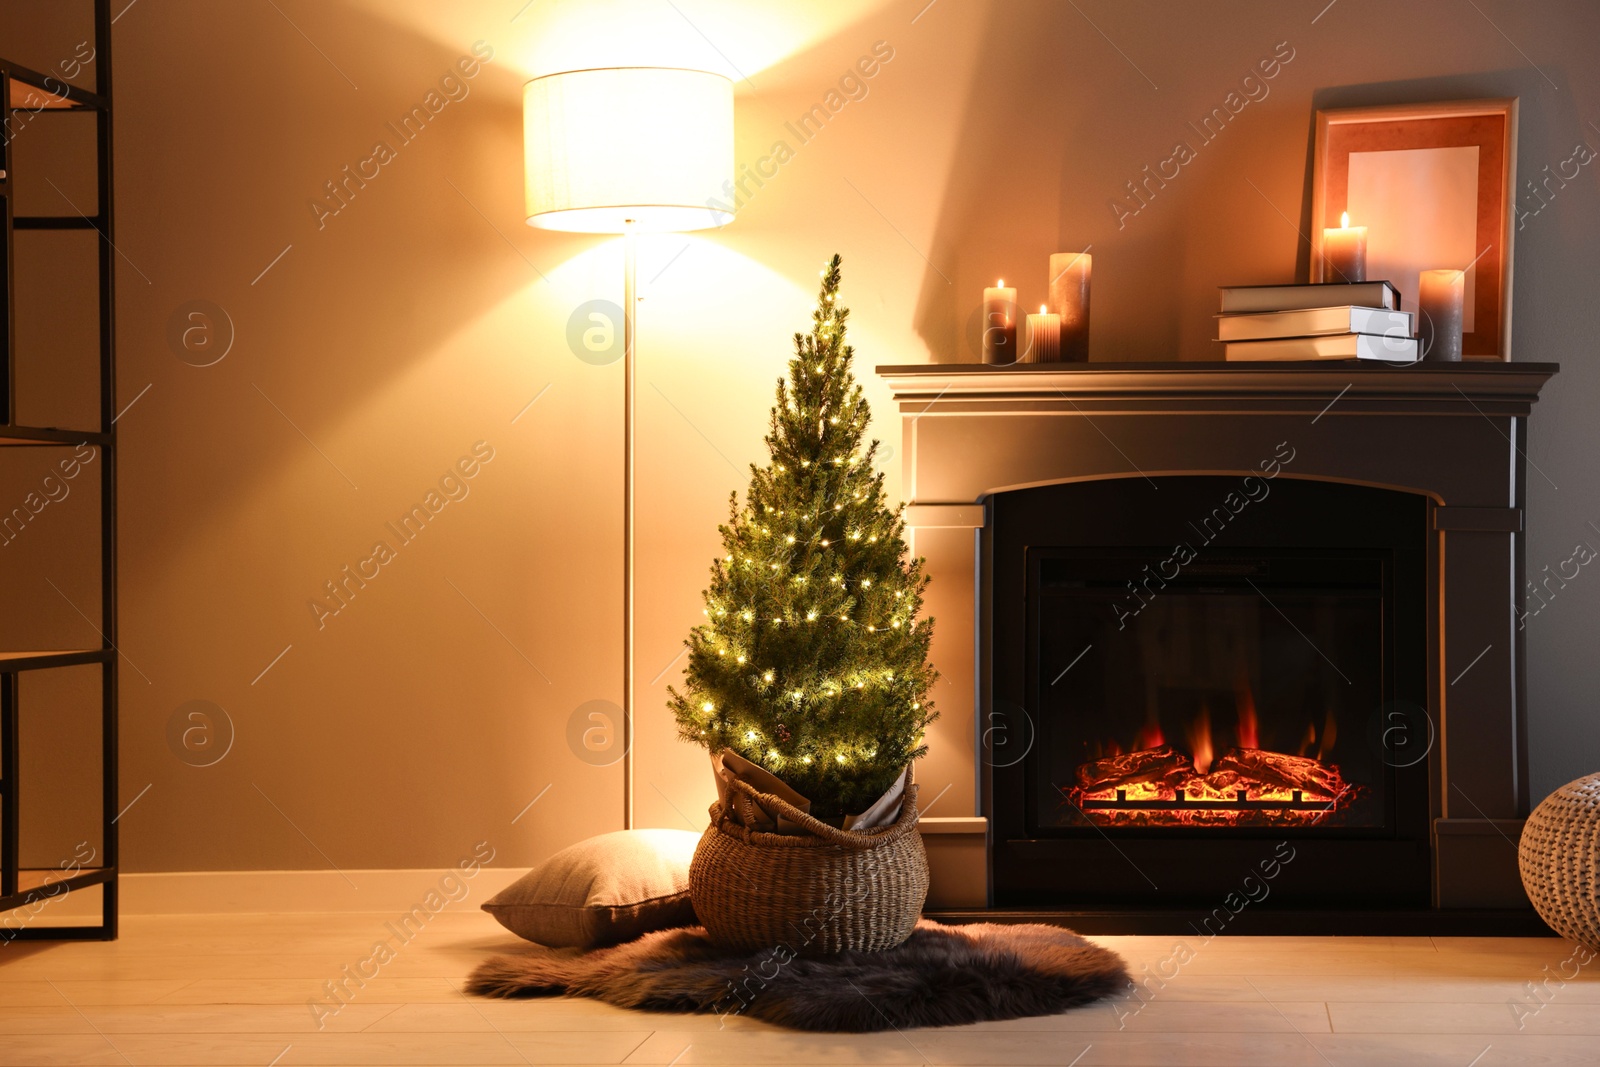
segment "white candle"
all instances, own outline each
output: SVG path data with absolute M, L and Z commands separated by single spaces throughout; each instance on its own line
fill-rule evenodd
M 1082 253 L 1055 253 L 1050 256 L 1049 308 L 1060 320 L 1060 359 L 1064 361 L 1086 361 L 1088 357 L 1092 257 Z
M 1046 306 L 1041 305 L 1039 313 L 1026 315 L 1023 343 L 1018 362 L 1027 363 L 1051 363 L 1061 361 L 1062 320 L 1059 315 L 1047 312 Z
M 1011 364 L 1017 361 L 1016 351 L 1017 315 L 1017 290 L 1013 287 L 1005 287 L 1002 279 L 993 287 L 985 288 L 983 298 L 982 361 L 987 364 Z
M 1461 361 L 1462 357 L 1462 338 L 1464 295 L 1464 271 L 1453 269 L 1421 270 L 1419 277 L 1419 345 L 1421 357 L 1428 360 Z
M 1361 282 L 1366 280 L 1366 252 L 1367 230 L 1366 226 L 1350 227 L 1348 211 L 1341 214 L 1341 226 L 1337 228 L 1325 228 L 1323 232 L 1322 256 L 1324 264 L 1323 282 Z

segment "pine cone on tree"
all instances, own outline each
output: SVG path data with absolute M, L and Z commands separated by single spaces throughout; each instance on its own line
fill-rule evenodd
M 719 527 L 724 547 L 704 594 L 706 622 L 690 631 L 683 691 L 668 687 L 680 737 L 717 752 L 728 748 L 770 771 L 812 800 L 812 813 L 823 819 L 861 812 L 887 790 L 910 762 L 925 754 L 924 728 L 937 717 L 927 697 L 938 674 L 926 661 L 934 620 L 918 617 L 927 580 L 921 559 L 908 559 L 902 508 L 889 508 L 881 474 L 872 468 L 879 442 L 863 443 L 871 414 L 852 372 L 853 349 L 844 342 L 848 312 L 838 301 L 842 260 L 836 254 L 825 270 L 810 335 L 797 334 L 787 382 L 780 378 L 767 441 L 771 462 L 752 466 L 745 506 L 732 494 L 729 523 Z

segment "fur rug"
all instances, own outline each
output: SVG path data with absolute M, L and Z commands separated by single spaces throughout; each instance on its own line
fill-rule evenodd
M 983 924 L 947 926 L 923 920 L 906 943 L 894 950 L 798 959 L 784 945 L 745 956 L 713 947 L 700 927 L 655 932 L 628 944 L 586 952 L 533 946 L 527 954 L 492 958 L 469 978 L 468 992 L 495 997 L 588 996 L 625 1008 L 663 1012 L 744 1015 L 799 1030 L 858 1032 L 961 1024 L 1057 1013 L 1125 989 L 1130 980 L 1122 958 L 1066 929 L 1048 926 Z

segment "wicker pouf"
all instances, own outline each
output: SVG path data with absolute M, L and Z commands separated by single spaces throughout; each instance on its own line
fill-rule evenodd
M 1537 912 L 1551 928 L 1564 937 L 1600 951 L 1600 773 L 1568 783 L 1540 803 L 1527 820 L 1519 843 L 1519 862 L 1524 887 Z
M 916 785 L 907 784 L 898 820 L 893 825 L 865 831 L 845 831 L 826 825 L 773 796 L 760 793 L 742 781 L 732 782 L 763 807 L 807 829 L 807 836 L 755 832 L 729 818 L 718 803 L 711 806 L 712 821 L 697 848 L 690 868 L 690 893 L 697 916 L 714 944 L 748 952 L 781 945 L 800 956 L 828 955 L 848 950 L 874 951 L 897 947 L 911 935 L 926 899 L 929 877 L 925 851 L 917 827 Z

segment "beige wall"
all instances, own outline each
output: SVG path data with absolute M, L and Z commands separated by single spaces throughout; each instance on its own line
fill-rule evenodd
M 1520 95 L 1522 173 L 1566 159 L 1579 139 L 1600 148 L 1599 8 L 1589 3 L 1450 5 L 1361 0 L 1293 2 L 894 3 L 572 2 L 365 2 L 141 0 L 116 23 L 119 401 L 151 388 L 122 419 L 122 647 L 124 797 L 151 786 L 122 822 L 130 870 L 443 866 L 488 839 L 509 866 L 621 823 L 619 770 L 589 766 L 568 750 L 568 718 L 586 700 L 619 698 L 620 369 L 582 363 L 564 339 L 570 312 L 589 298 L 620 299 L 621 246 L 614 239 L 533 232 L 521 223 L 520 86 L 532 74 L 601 63 L 692 65 L 736 73 L 739 159 L 754 163 L 779 138 L 798 150 L 723 232 L 647 241 L 641 263 L 638 808 L 641 825 L 700 827 L 710 797 L 702 754 L 675 741 L 661 698 L 702 588 L 729 490 L 743 486 L 794 331 L 806 324 L 819 263 L 842 252 L 860 365 L 962 359 L 980 287 L 1000 274 L 1020 282 L 1025 304 L 1042 301 L 1047 253 L 1094 246 L 1096 359 L 1210 359 L 1215 285 L 1293 280 L 1303 265 L 1313 107 L 1432 98 Z M 1550 476 L 1531 488 L 1529 569 L 1564 559 L 1600 511 L 1591 404 L 1600 391 L 1593 349 L 1600 187 L 1587 170 L 1517 235 L 1515 353 L 1566 364 L 1536 416 L 1528 454 Z M 1539 793 L 1600 763 L 1600 730 L 1588 708 L 1597 673 L 1583 639 L 1600 623 L 1600 579 L 1580 580 L 1529 627 L 1535 787 Z M 481 439 L 495 454 L 429 528 L 322 629 L 306 604 Z M 481 39 L 495 51 L 469 88 L 336 216 L 318 221 L 308 204 Z M 1294 52 L 1269 89 L 1139 214 L 1118 223 L 1108 203 L 1283 42 Z M 185 765 L 168 746 L 168 720 L 192 699 L 222 705 L 238 731 L 230 753 L 210 768 Z M 237 335 L 226 359 L 202 369 L 179 360 L 167 338 L 174 311 L 199 298 L 224 308 Z M 799 146 L 785 130 L 881 39 L 895 55 L 814 141 Z M 6 590 L 31 596 L 52 566 L 78 589 L 82 573 L 48 558 L 9 569 Z M 8 34 L 37 66 L 72 39 L 24 21 Z M 44 515 L 63 545 L 82 542 L 88 507 Z M 886 389 L 866 375 L 880 434 L 899 445 Z M 51 625 L 89 630 L 55 604 Z

